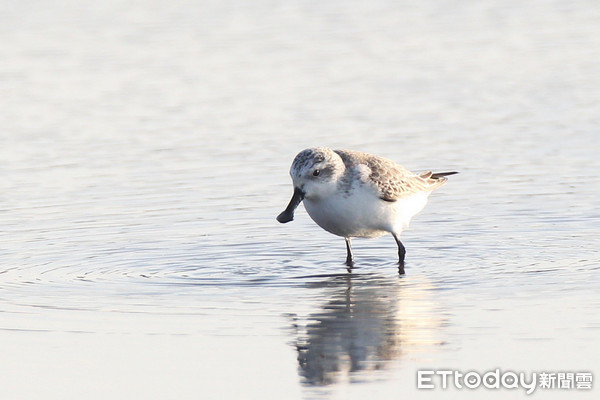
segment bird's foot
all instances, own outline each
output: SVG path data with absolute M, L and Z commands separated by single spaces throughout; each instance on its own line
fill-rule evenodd
M 354 262 L 352 258 L 347 258 L 345 264 L 348 268 L 347 267 L 348 272 L 352 272 L 351 271 L 354 266 Z
M 405 274 L 404 265 L 404 261 L 399 261 L 398 266 L 398 271 L 399 275 L 403 275 Z

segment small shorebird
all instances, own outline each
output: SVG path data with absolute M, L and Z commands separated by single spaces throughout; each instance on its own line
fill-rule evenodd
M 334 150 L 327 148 L 309 148 L 299 153 L 294 159 L 290 171 L 294 187 L 294 193 L 287 207 L 276 219 L 282 224 L 293 220 L 295 208 L 304 200 L 305 209 L 313 220 L 326 231 L 345 238 L 347 252 L 346 265 L 350 267 L 354 265 L 350 237 L 378 237 L 390 232 L 398 245 L 399 272 L 404 273 L 405 248 L 400 239 L 401 232 L 408 227 L 412 217 L 423 209 L 431 192 L 447 182 L 445 176 L 458 173 L 452 172 L 414 174 L 391 160 L 365 153 L 345 150 Z

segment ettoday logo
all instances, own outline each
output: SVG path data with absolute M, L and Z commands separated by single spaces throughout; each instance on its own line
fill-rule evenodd
M 522 388 L 528 396 L 538 388 L 545 389 L 572 389 L 591 390 L 593 377 L 592 372 L 532 372 L 528 374 L 523 372 L 503 371 L 496 369 L 487 371 L 483 374 L 476 371 L 463 372 L 456 370 L 417 370 L 417 389 L 446 389 L 451 385 L 458 389 L 476 389 L 482 386 L 488 389 L 515 389 Z

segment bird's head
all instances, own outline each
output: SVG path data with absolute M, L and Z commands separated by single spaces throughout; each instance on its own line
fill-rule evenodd
M 302 151 L 295 158 L 290 169 L 290 175 L 292 179 L 294 187 L 294 193 L 288 207 L 276 218 L 279 222 L 284 223 L 293 220 L 294 211 L 304 198 L 317 201 L 328 196 L 337 189 L 337 181 L 344 172 L 345 168 L 344 164 L 340 156 L 332 150 L 327 148 L 310 148 Z

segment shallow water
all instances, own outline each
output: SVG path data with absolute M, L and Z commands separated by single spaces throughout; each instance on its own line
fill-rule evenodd
M 92 4 L 22 1 L 0 10 L 0 242 L 0 387 L 7 398 L 57 399 L 72 398 L 311 398 L 487 397 L 525 396 L 524 390 L 416 390 L 417 369 L 560 371 L 600 371 L 600 280 L 599 141 L 600 109 L 600 10 L 594 1 L 516 2 L 329 2 L 137 2 L 113 0 Z M 274 218 L 286 205 L 292 190 L 287 172 L 294 155 L 303 148 L 317 145 L 366 151 L 391 158 L 413 170 L 460 170 L 431 200 L 402 238 L 407 248 L 406 276 L 397 276 L 393 238 L 353 241 L 357 267 L 346 273 L 344 241 L 317 228 L 300 206 L 294 223 L 280 226 Z M 536 391 L 536 397 L 593 396 L 594 392 L 556 390 Z

